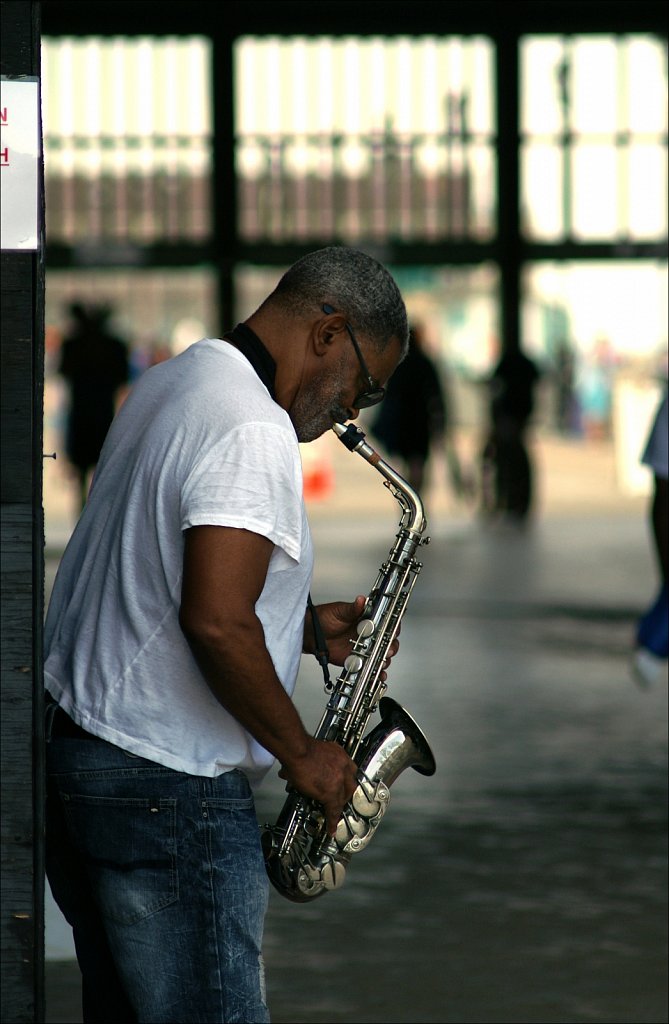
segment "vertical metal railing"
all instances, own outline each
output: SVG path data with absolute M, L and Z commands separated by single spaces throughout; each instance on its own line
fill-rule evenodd
M 355 135 L 245 135 L 237 138 L 237 160 L 240 190 L 238 214 L 240 236 L 245 240 L 297 241 L 333 236 L 350 240 L 395 238 L 403 240 L 462 239 L 488 240 L 494 233 L 492 204 L 476 198 L 495 190 L 492 181 L 474 190 L 471 178 L 478 173 L 471 154 L 474 146 L 489 146 L 490 156 L 486 167 L 494 167 L 492 142 L 461 133 L 401 136 L 389 130 Z M 300 154 L 302 167 L 295 166 L 294 153 Z M 253 164 L 253 173 L 243 170 Z

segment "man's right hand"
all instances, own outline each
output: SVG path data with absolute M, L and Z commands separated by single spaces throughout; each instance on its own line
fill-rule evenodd
M 290 785 L 305 796 L 315 800 L 323 806 L 327 831 L 330 836 L 334 835 L 345 805 L 350 799 L 357 786 L 357 766 L 340 745 L 336 743 L 317 740 L 310 737 L 306 753 L 283 765 L 278 776 L 286 780 Z

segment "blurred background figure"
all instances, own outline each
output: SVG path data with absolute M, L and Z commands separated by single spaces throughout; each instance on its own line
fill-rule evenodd
M 557 431 L 564 436 L 574 435 L 579 429 L 579 418 L 578 405 L 574 386 L 575 378 L 575 353 L 568 341 L 562 340 L 557 344 L 554 360 L 554 373 L 556 404 L 555 416 Z
M 111 312 L 107 307 L 87 307 L 78 301 L 69 306 L 70 323 L 62 344 L 58 371 L 67 383 L 69 392 L 65 434 L 65 447 L 67 458 L 76 473 L 80 509 L 84 507 L 88 492 L 89 476 L 97 463 L 104 440 L 115 413 L 120 390 L 128 382 L 130 374 L 128 347 L 126 342 L 111 332 L 108 325 Z
M 667 584 L 669 576 L 669 481 L 668 398 L 665 392 L 648 439 L 642 460 L 653 472 L 653 493 L 650 509 L 650 519 L 654 545 L 660 577 L 660 587 L 655 600 L 638 622 L 634 665 L 636 676 L 644 684 L 655 682 L 666 667 L 669 650 L 669 605 Z
M 534 362 L 517 349 L 503 354 L 488 382 L 489 392 L 490 433 L 483 450 L 482 461 L 482 501 L 484 514 L 495 516 L 499 514 L 516 523 L 523 523 L 529 515 L 533 494 L 533 471 L 526 443 L 527 430 L 534 408 L 535 390 L 540 374 Z
M 587 440 L 601 441 L 610 437 L 613 381 L 615 373 L 615 356 L 610 342 L 605 338 L 598 338 L 591 351 L 584 360 L 578 375 L 578 382 L 577 386 L 580 411 L 582 432 Z
M 437 446 L 444 449 L 448 423 L 446 392 L 436 365 L 425 350 L 424 327 L 420 324 L 414 324 L 411 329 L 408 355 L 391 376 L 386 391 L 386 395 L 371 426 L 372 432 L 391 457 L 399 457 L 404 464 L 404 474 L 412 487 L 421 494 L 427 483 L 427 468 L 432 450 Z

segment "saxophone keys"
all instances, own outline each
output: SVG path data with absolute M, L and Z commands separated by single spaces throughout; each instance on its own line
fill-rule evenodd
M 368 819 L 374 817 L 378 814 L 380 807 L 379 799 L 375 799 L 375 795 L 370 796 L 359 786 L 354 793 L 350 802 L 355 812 L 363 818 Z
M 382 782 L 380 782 L 377 787 L 376 793 L 377 797 L 383 805 L 387 805 L 390 800 L 390 790 L 386 784 Z
M 353 653 L 348 655 L 344 662 L 344 668 L 350 673 L 359 672 L 363 666 L 363 660 L 361 656 Z
M 361 815 L 355 816 L 349 813 L 345 818 L 346 829 L 347 831 L 346 842 L 341 843 L 342 849 L 354 837 L 361 838 L 365 836 L 369 828 L 369 820 Z
M 338 848 L 337 852 L 354 852 L 362 847 L 363 842 L 370 830 L 370 818 L 374 818 L 380 810 L 380 805 L 367 804 L 361 812 L 355 805 L 355 794 L 350 803 L 350 807 L 346 809 L 338 825 L 334 838 Z
M 344 866 L 340 861 L 332 860 L 322 866 L 320 880 L 322 884 L 327 891 L 331 891 L 340 887 L 343 883 L 345 878 L 346 870 Z
M 309 865 L 298 869 L 296 880 L 298 890 L 305 895 L 310 896 L 317 896 L 322 889 L 320 870 Z
M 351 830 L 349 826 L 347 817 L 345 814 L 340 820 L 338 824 L 334 839 L 339 850 L 344 849 L 351 836 Z
M 356 630 L 359 637 L 365 639 L 372 635 L 375 630 L 375 625 L 372 619 L 361 619 L 357 625 Z

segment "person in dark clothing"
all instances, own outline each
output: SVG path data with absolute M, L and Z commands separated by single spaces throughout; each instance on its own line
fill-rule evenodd
M 653 601 L 638 620 L 636 627 L 636 647 L 633 665 L 635 677 L 643 685 L 649 685 L 666 676 L 669 644 L 669 466 L 668 396 L 666 390 L 656 414 L 642 457 L 642 463 L 652 471 L 653 483 L 649 514 L 656 564 L 659 571 L 660 585 Z
M 408 482 L 419 493 L 425 484 L 426 468 L 433 445 L 444 440 L 447 423 L 447 408 L 440 375 L 435 365 L 424 349 L 422 328 L 415 324 L 411 330 L 408 354 L 389 380 L 385 399 L 371 428 L 372 432 L 391 456 L 397 456 L 403 461 Z
M 109 310 L 105 308 L 87 308 L 79 303 L 73 303 L 69 309 L 72 325 L 62 344 L 60 361 L 58 370 L 69 386 L 69 405 L 66 423 L 65 443 L 66 455 L 75 471 L 78 483 L 80 507 L 84 507 L 87 497 L 89 474 L 96 466 L 103 443 L 114 416 L 118 391 L 129 379 L 128 348 L 126 342 L 112 334 L 108 328 Z
M 574 384 L 575 380 L 575 353 L 567 341 L 561 341 L 557 347 L 554 360 L 554 376 L 556 392 L 556 425 L 559 432 L 566 437 L 575 434 L 578 429 L 578 410 Z
M 533 471 L 526 445 L 526 433 L 534 408 L 534 391 L 539 378 L 539 372 L 534 362 L 517 349 L 503 353 L 489 381 L 491 430 L 483 452 L 483 509 L 488 514 L 502 514 L 513 521 L 522 522 L 528 518 L 532 502 Z

